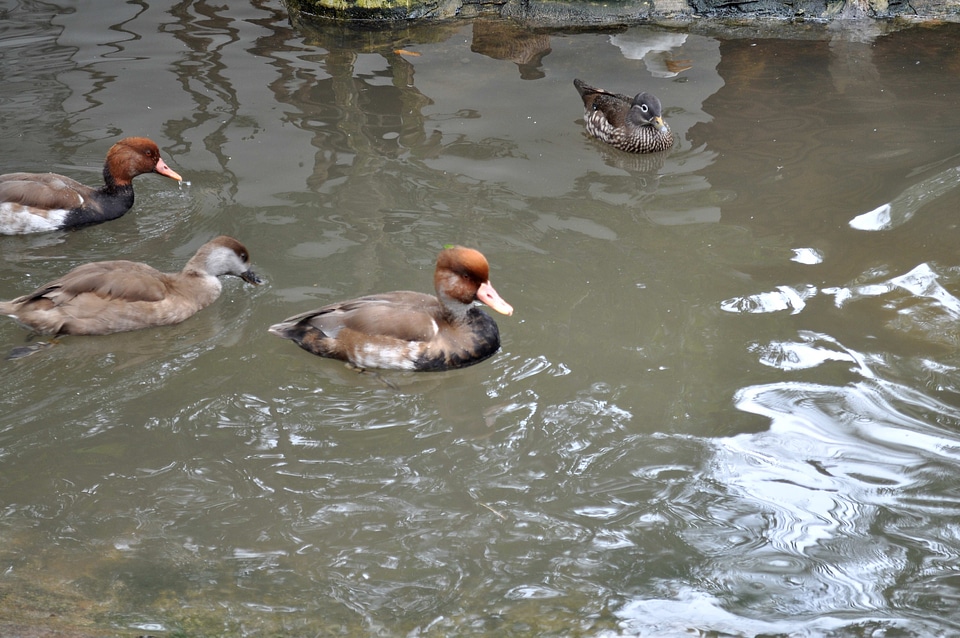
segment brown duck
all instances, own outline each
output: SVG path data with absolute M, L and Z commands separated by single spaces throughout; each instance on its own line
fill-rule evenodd
M 489 266 L 485 257 L 476 250 L 457 246 L 443 250 L 438 256 L 434 277 L 436 296 L 410 291 L 400 291 L 366 296 L 330 305 L 291 317 L 269 328 L 270 333 L 293 341 L 302 348 L 317 355 L 345 361 L 361 369 L 372 368 L 425 371 L 440 371 L 473 365 L 492 356 L 500 347 L 499 330 L 493 319 L 473 303 L 478 300 L 504 315 L 511 315 L 514 309 L 500 297 L 489 281 Z
M 631 98 L 625 95 L 612 93 L 586 84 L 579 79 L 575 79 L 574 84 L 582 99 L 584 107 L 585 130 L 591 135 L 622 150 L 633 153 L 645 153 L 662 151 L 671 147 L 674 141 L 672 132 L 662 117 L 662 107 L 658 98 L 650 93 L 642 92 Z
M 248 251 L 238 240 L 220 235 L 202 246 L 179 273 L 163 273 L 146 264 L 122 260 L 89 263 L 79 266 L 60 278 L 44 285 L 29 294 L 7 302 L 0 302 L 0 314 L 9 316 L 38 334 L 57 335 L 100 335 L 182 322 L 217 299 L 222 287 L 219 276 L 234 275 L 256 285 L 261 281 L 251 270 Z
M 94 189 L 67 177 L 52 173 L 13 173 L 0 175 L 0 234 L 7 235 L 41 232 L 82 226 L 116 219 L 130 210 L 134 202 L 133 179 L 138 175 L 154 172 L 181 182 L 181 176 L 167 166 L 161 157 L 158 147 L 151 139 L 140 137 L 131 137 L 120 140 L 108 150 L 103 170 L 104 185 Z

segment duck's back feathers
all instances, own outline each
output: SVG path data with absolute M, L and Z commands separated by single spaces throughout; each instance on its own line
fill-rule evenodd
M 57 306 L 82 294 L 89 293 L 107 301 L 115 300 L 124 302 L 149 301 L 157 301 L 162 300 L 167 289 L 164 280 L 164 274 L 146 264 L 122 260 L 89 263 L 79 266 L 62 277 L 38 289 L 32 293 L 16 299 L 11 303 L 22 303 L 44 297 L 55 301 Z
M 372 295 L 330 305 L 311 313 L 310 324 L 335 339 L 343 328 L 365 335 L 409 341 L 427 340 L 435 336 L 438 329 L 432 316 L 440 313 L 440 304 L 434 296 L 412 291 L 399 291 Z
M 53 173 L 37 174 L 18 172 L 0 176 L 0 202 L 19 204 L 25 206 L 43 209 L 50 209 L 58 207 L 73 208 L 81 206 L 94 190 L 70 178 Z

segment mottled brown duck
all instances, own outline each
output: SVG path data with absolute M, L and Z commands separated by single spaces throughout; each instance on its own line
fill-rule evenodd
M 662 107 L 659 99 L 650 93 L 642 92 L 631 98 L 625 95 L 612 93 L 589 85 L 576 78 L 574 84 L 582 99 L 584 106 L 584 118 L 586 131 L 592 136 L 621 150 L 633 153 L 647 153 L 663 151 L 670 148 L 674 142 L 672 132 L 662 117 Z

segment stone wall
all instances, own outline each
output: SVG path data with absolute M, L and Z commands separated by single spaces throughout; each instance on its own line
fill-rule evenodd
M 377 23 L 384 22 L 438 20 L 483 16 L 509 17 L 534 26 L 568 27 L 625 24 L 649 21 L 695 21 L 699 19 L 755 19 L 832 21 L 837 20 L 885 20 L 892 19 L 960 21 L 960 0 L 611 0 L 607 1 L 561 0 L 285 0 L 293 20 L 306 22 L 331 20 Z

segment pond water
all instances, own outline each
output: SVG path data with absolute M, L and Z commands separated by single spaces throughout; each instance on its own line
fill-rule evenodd
M 908 28 L 798 25 L 789 37 L 645 26 L 599 31 L 524 31 L 508 24 L 466 21 L 386 33 L 292 25 L 280 3 L 100 3 L 17 2 L 0 11 L 0 172 L 53 170 L 97 184 L 105 151 L 123 135 L 150 135 L 187 185 L 150 175 L 138 178 L 136 207 L 120 220 L 71 232 L 0 238 L 0 299 L 15 297 L 85 261 L 127 258 L 176 271 L 204 241 L 222 232 L 244 241 L 265 284 L 256 288 L 230 277 L 218 302 L 179 326 L 101 337 L 72 337 L 29 358 L 0 362 L 0 633 L 11 635 L 33 625 L 92 635 L 281 636 L 936 636 L 960 633 L 960 228 L 960 51 L 956 24 Z M 498 320 L 503 350 L 480 365 L 449 373 L 385 373 L 392 387 L 267 334 L 270 323 L 338 299 L 394 289 L 431 290 L 435 254 L 448 242 L 475 246 L 491 260 L 493 284 L 516 312 Z M 660 97 L 678 143 L 666 155 L 629 156 L 586 137 L 574 77 L 627 94 L 649 89 Z M 22 345 L 27 332 L 4 319 L 0 349 Z

